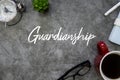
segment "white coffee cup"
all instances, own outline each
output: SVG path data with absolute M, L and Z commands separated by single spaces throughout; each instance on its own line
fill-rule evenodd
M 115 54 L 120 55 L 120 51 L 111 51 L 106 54 L 104 56 L 100 62 L 100 68 L 99 66 L 101 76 L 102 76 L 104 80 L 120 80 L 120 75 L 119 78 L 113 79 L 106 76 L 103 71 L 102 68 L 103 61 L 104 61 L 106 57 L 112 54 Z M 119 60 L 119 62 L 120 62 L 120 61 Z

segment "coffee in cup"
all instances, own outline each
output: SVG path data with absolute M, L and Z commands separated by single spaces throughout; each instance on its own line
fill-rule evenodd
M 103 58 L 101 61 L 100 66 L 100 70 L 102 77 L 103 75 L 105 79 L 108 78 L 113 79 L 117 79 L 115 80 L 119 79 L 120 80 L 120 52 L 113 51 L 111 52 L 104 57 Z M 105 77 L 106 77 L 107 78 L 105 78 Z

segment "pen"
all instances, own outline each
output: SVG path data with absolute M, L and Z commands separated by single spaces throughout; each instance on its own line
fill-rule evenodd
M 120 2 L 117 3 L 117 4 L 107 11 L 104 15 L 107 16 L 116 9 L 120 6 Z

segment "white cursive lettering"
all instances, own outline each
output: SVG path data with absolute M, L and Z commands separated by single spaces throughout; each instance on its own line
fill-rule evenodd
M 51 39 L 60 41 L 64 41 L 71 40 L 73 45 L 76 44 L 77 41 L 81 39 L 81 40 L 86 41 L 86 42 L 87 47 L 90 41 L 91 40 L 96 37 L 94 34 L 88 33 L 85 35 L 82 34 L 83 30 L 83 27 L 81 28 L 78 34 L 77 33 L 73 34 L 63 34 L 62 31 L 62 27 L 60 27 L 58 32 L 56 33 L 58 34 L 39 34 L 41 28 L 42 27 L 38 26 L 34 28 L 30 33 L 28 37 L 28 42 L 36 44 L 37 41 L 41 40 L 45 41 L 46 40 L 47 41 Z

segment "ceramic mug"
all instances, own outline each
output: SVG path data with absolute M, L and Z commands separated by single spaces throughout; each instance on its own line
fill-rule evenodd
M 96 70 L 100 73 L 104 80 L 120 80 L 120 51 L 109 51 L 107 46 L 103 41 L 99 41 L 101 42 L 98 42 L 97 46 L 98 50 L 99 53 L 95 59 L 95 64 Z

